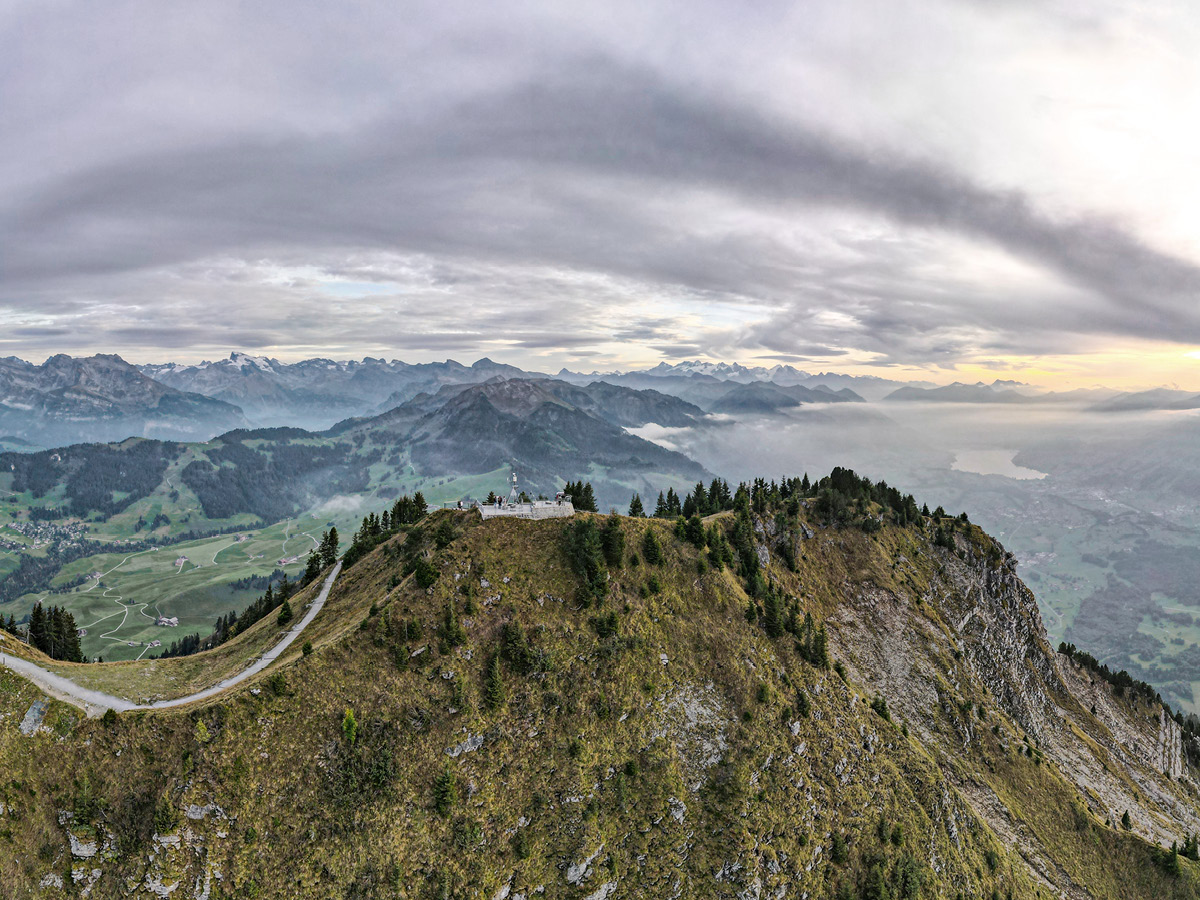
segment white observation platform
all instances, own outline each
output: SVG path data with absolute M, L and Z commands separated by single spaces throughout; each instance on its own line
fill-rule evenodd
M 499 498 L 493 503 L 476 502 L 475 506 L 480 512 L 483 519 L 498 517 L 509 517 L 529 519 L 548 519 L 574 516 L 574 509 L 571 496 L 559 491 L 553 500 L 520 501 L 517 486 L 517 477 L 515 471 L 511 476 L 509 497 Z

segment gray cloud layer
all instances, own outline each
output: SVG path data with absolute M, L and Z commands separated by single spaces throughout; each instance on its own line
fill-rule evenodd
M 490 55 L 479 31 L 442 23 L 408 39 L 417 58 L 414 83 L 336 88 L 292 76 L 261 124 L 239 109 L 236 123 L 222 128 L 223 102 L 176 138 L 151 135 L 143 148 L 108 136 L 101 147 L 63 146 L 42 166 L 17 128 L 38 126 L 28 83 L 53 76 L 30 58 L 3 69 L 3 84 L 23 102 L 0 138 L 13 148 L 0 201 L 0 311 L 11 325 L 0 351 L 50 347 L 86 327 L 92 347 L 320 346 L 472 351 L 499 337 L 522 351 L 558 348 L 580 355 L 596 343 L 633 341 L 671 356 L 701 353 L 809 358 L 869 352 L 885 362 L 952 364 L 966 355 L 1070 351 L 1084 335 L 1131 336 L 1200 344 L 1200 265 L 1159 252 L 1118 221 L 1045 211 L 1025 192 L 988 186 L 949 163 L 838 135 L 825 125 L 778 114 L 688 74 L 618 58 L 614 48 L 564 27 L 553 52 L 521 54 L 529 39 L 512 30 L 506 52 Z M 385 297 L 332 301 L 320 283 L 263 284 L 264 270 L 304 267 L 399 287 Z M 974 257 L 1007 260 L 1026 276 L 995 279 L 972 265 Z M 322 127 L 287 121 L 308 86 Z M 171 83 L 159 103 L 203 102 L 203 87 Z M 269 53 L 262 74 L 298 63 L 260 34 Z M 132 52 L 122 82 L 144 86 Z M 314 49 L 301 34 L 286 46 Z M 339 97 L 361 101 L 338 114 Z M 233 39 L 212 22 L 213 40 Z M 471 64 L 449 78 L 450 61 Z

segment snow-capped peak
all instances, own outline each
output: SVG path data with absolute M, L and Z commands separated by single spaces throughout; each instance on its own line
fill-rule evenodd
M 270 358 L 254 356 L 236 351 L 229 356 L 230 361 L 240 369 L 255 368 L 265 371 L 273 371 Z
M 738 363 L 708 362 L 697 360 L 687 360 L 674 364 L 660 363 L 645 373 L 658 376 L 683 375 L 704 375 L 722 380 L 753 381 L 767 381 L 783 379 L 796 380 L 806 378 L 807 374 L 788 365 L 778 364 L 770 368 L 760 366 L 750 367 Z

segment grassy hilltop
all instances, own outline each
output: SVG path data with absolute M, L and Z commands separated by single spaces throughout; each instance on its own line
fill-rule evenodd
M 1002 548 L 972 525 L 924 518 L 907 525 L 865 500 L 856 525 L 824 526 L 815 501 L 767 499 L 686 527 L 664 520 L 588 516 L 534 523 L 444 511 L 388 540 L 341 574 L 328 602 L 292 653 L 253 682 L 211 704 L 180 711 L 85 720 L 71 707 L 51 702 L 41 731 L 25 737 L 16 726 L 40 692 L 0 670 L 0 895 L 17 898 L 83 892 L 112 898 L 176 888 L 171 897 L 533 897 L 611 900 L 627 897 L 1015 897 L 1179 898 L 1200 896 L 1200 864 L 1160 848 L 1199 830 L 1195 769 L 1164 778 L 1161 754 L 1181 741 L 1151 700 L 1114 690 L 1047 646 L 1034 602 Z M 91 668 L 104 688 L 136 697 L 179 695 L 232 670 L 271 638 L 269 619 L 207 656 Z

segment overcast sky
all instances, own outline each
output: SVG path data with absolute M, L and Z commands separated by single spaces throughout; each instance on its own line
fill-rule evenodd
M 948 380 L 1000 376 L 1047 383 L 1200 383 L 1200 7 L 1190 3 L 935 2 L 674 3 L 528 4 L 364 3 L 85 3 L 0 0 L 0 353 L 39 361 L 52 353 L 118 352 L 133 361 L 198 360 L 243 350 L 281 357 L 493 358 L 533 368 L 612 369 L 695 357 Z

